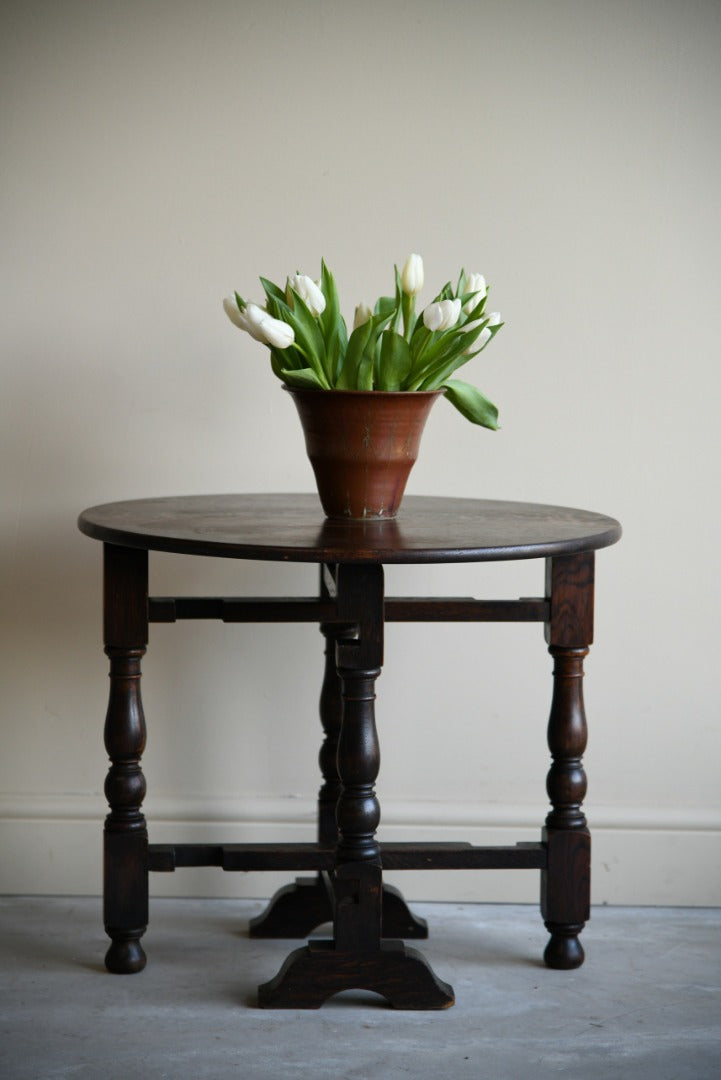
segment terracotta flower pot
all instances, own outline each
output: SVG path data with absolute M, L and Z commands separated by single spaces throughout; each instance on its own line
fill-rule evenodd
M 307 452 L 315 474 L 318 491 L 324 511 L 329 518 L 366 519 L 392 518 L 397 514 L 410 471 L 417 457 L 421 434 L 431 407 L 444 391 L 418 392 L 401 392 L 322 390 L 302 390 L 286 387 L 295 402 L 304 432 Z

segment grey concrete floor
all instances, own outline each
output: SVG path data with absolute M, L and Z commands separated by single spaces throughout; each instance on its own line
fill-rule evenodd
M 581 1080 L 718 1080 L 721 1075 L 721 910 L 599 908 L 584 933 L 587 961 L 577 972 L 551 972 L 539 962 L 546 936 L 536 910 L 528 906 L 420 904 L 413 909 L 430 921 L 431 937 L 420 946 L 439 976 L 454 985 L 457 1004 L 448 1011 L 417 1013 L 390 1010 L 375 996 L 349 991 L 316 1011 L 264 1011 L 255 1006 L 255 986 L 273 976 L 295 942 L 249 940 L 246 921 L 263 909 L 260 901 L 154 899 L 145 943 L 150 962 L 142 974 L 111 977 L 101 965 L 106 942 L 97 898 L 0 898 L 0 1076 L 5 1080 L 160 1078 L 201 1080 L 239 1076 L 253 1080 L 357 1080 L 409 1078 L 416 1080 L 544 1080 L 548 1077 L 572 1077 Z

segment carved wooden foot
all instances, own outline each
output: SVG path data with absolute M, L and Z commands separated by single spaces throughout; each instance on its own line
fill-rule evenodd
M 363 953 L 336 951 L 333 941 L 312 943 L 291 953 L 274 979 L 258 988 L 259 1007 L 309 1009 L 318 1008 L 332 996 L 346 990 L 357 989 L 371 991 L 384 997 L 393 1008 L 409 1010 L 446 1009 L 455 1003 L 453 989 L 437 977 L 421 954 L 399 942 L 384 942 L 377 952 Z
M 282 938 L 299 939 L 306 938 L 316 928 L 333 919 L 332 905 L 322 878 L 297 878 L 295 883 L 287 885 L 276 892 L 265 911 L 250 921 L 248 935 L 255 938 Z
M 590 873 L 590 836 L 586 828 L 582 828 L 567 832 L 546 827 L 543 834 L 548 847 L 548 866 L 542 875 L 542 911 L 546 928 L 552 934 L 544 953 L 545 963 L 552 968 L 564 970 L 579 967 L 584 962 L 585 954 L 578 937 L 589 917 Z
M 105 965 L 107 970 L 114 974 L 132 974 L 142 971 L 145 967 L 147 958 L 139 939 L 144 934 L 146 927 L 133 930 L 123 931 L 108 931 L 112 937 L 112 942 L 105 956 Z
M 332 904 L 322 878 L 297 878 L 295 883 L 285 886 L 275 893 L 264 912 L 250 920 L 248 934 L 254 938 L 273 938 L 304 939 L 320 926 L 333 920 Z M 389 885 L 383 885 L 382 896 L 382 937 L 393 939 L 428 939 L 427 921 L 413 914 L 399 890 Z
M 585 953 L 578 936 L 585 924 L 566 924 L 557 926 L 547 921 L 544 924 L 551 934 L 551 937 L 544 952 L 544 961 L 548 967 L 561 970 L 570 970 L 581 966 L 585 958 Z

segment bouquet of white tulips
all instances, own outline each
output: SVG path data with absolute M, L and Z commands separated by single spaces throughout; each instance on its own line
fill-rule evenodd
M 444 391 L 446 397 L 469 421 L 496 430 L 499 411 L 473 386 L 450 376 L 485 348 L 503 324 L 499 312 L 486 313 L 487 287 L 483 275 L 461 271 L 455 290 L 449 281 L 417 317 L 415 299 L 425 283 L 422 257 L 412 253 L 400 273 L 395 267 L 395 295 L 380 297 L 372 310 L 364 305 L 357 306 L 351 335 L 340 310 L 335 280 L 323 260 L 319 282 L 298 272 L 287 279 L 285 290 L 261 276 L 266 299 L 264 307 L 244 300 L 237 292 L 224 300 L 224 308 L 232 323 L 269 347 L 273 372 L 291 388 L 325 390 L 398 391 Z

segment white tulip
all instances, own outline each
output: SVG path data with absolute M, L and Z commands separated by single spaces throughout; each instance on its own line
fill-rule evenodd
M 427 306 L 423 313 L 423 321 L 426 328 L 433 332 L 446 330 L 454 326 L 460 317 L 461 305 L 461 299 L 436 301 Z
M 293 328 L 288 324 L 281 320 L 276 319 L 264 313 L 265 317 L 260 324 L 259 330 L 262 335 L 262 340 L 269 345 L 281 349 L 287 348 L 293 344 L 295 340 L 295 336 Z
M 424 269 L 422 257 L 417 254 L 410 254 L 406 261 L 401 274 L 401 281 L 403 292 L 410 296 L 414 296 L 418 294 L 423 287 L 424 281 Z
M 464 313 L 469 314 L 476 307 L 487 294 L 487 286 L 484 276 L 478 273 L 473 273 L 468 276 L 466 282 L 464 292 L 473 294 L 470 300 L 468 300 L 464 306 Z
M 372 310 L 365 304 L 362 303 L 356 306 L 354 316 L 353 329 L 363 325 L 369 321 L 372 316 Z
M 226 297 L 223 302 L 223 306 L 226 313 L 235 326 L 245 331 L 256 340 L 262 343 L 282 349 L 286 348 L 293 344 L 295 339 L 293 328 L 282 321 L 273 318 L 259 306 L 249 301 L 241 311 L 234 297 Z
M 486 295 L 487 289 L 486 282 L 484 276 L 478 273 L 471 273 L 466 280 L 465 292 L 475 293 L 477 304 Z
M 487 325 L 490 327 L 495 327 L 499 325 L 502 321 L 502 317 L 500 312 L 492 312 L 488 317 Z
M 268 313 L 258 305 L 249 301 L 241 315 L 241 319 L 245 319 L 245 324 L 244 329 L 256 340 L 263 343 L 267 343 L 263 328 L 264 323 L 269 319 Z
M 265 339 L 260 332 L 260 326 L 263 320 L 268 315 L 259 306 L 252 303 L 246 304 L 245 308 L 240 309 L 234 297 L 226 297 L 223 302 L 224 310 L 234 325 L 250 334 L 255 340 L 265 343 Z
M 287 293 L 289 302 L 292 306 L 292 290 L 300 296 L 314 317 L 318 317 L 326 308 L 326 300 L 319 286 L 309 276 L 296 273 L 288 278 Z

